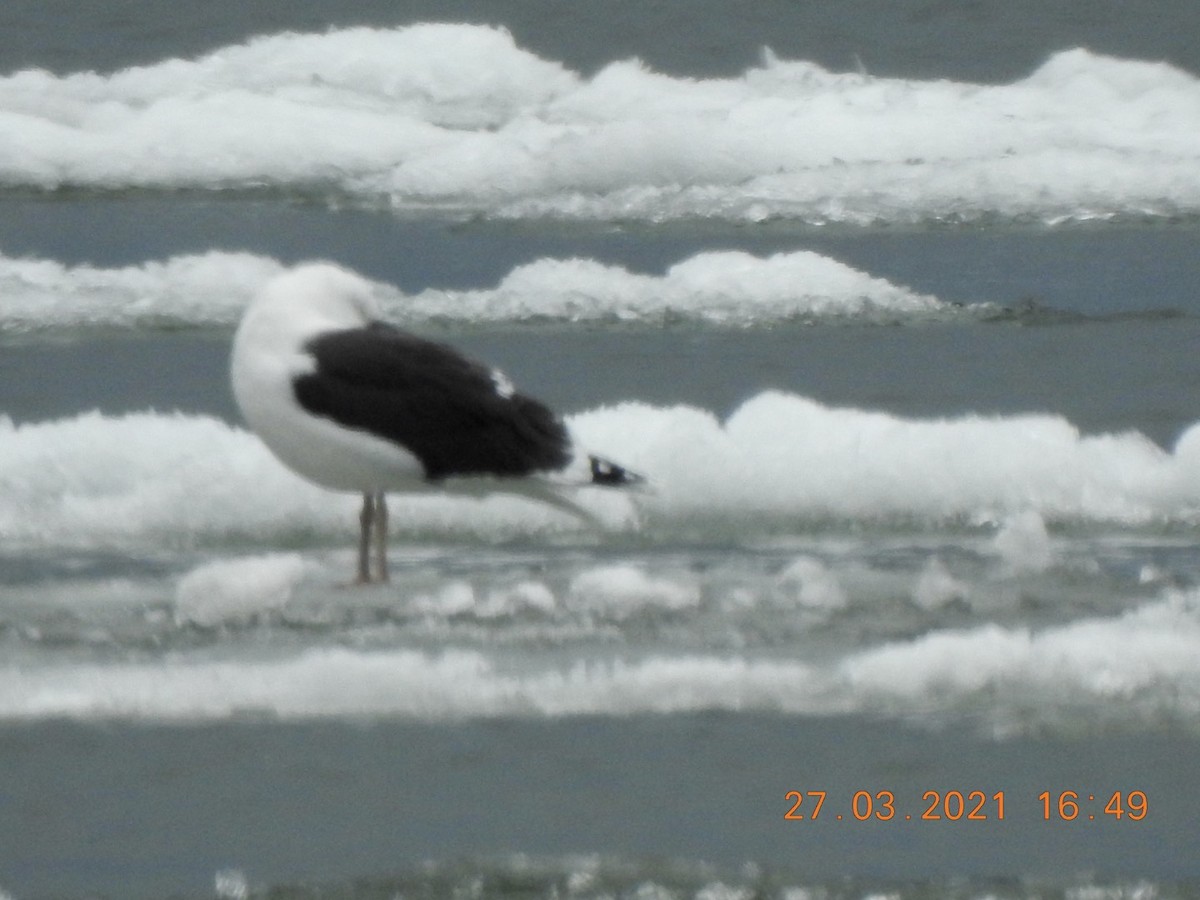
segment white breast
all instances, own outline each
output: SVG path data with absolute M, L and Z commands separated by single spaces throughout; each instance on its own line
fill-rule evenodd
M 296 401 L 292 383 L 297 376 L 313 371 L 316 363 L 303 347 L 319 333 L 363 326 L 372 318 L 373 304 L 369 282 L 330 265 L 302 266 L 272 281 L 249 306 L 234 337 L 231 364 L 231 380 L 234 397 L 248 424 L 281 461 L 309 480 L 333 489 L 359 491 L 410 489 L 423 481 L 423 468 L 413 454 L 391 442 L 308 413 Z

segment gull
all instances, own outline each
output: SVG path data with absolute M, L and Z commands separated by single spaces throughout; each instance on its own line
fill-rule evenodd
M 539 401 L 522 393 L 501 371 L 470 359 L 449 346 L 417 336 L 381 320 L 372 284 L 355 273 L 330 263 L 308 263 L 290 269 L 268 281 L 248 305 L 234 336 L 230 367 L 233 395 L 248 425 L 282 463 L 308 480 L 329 489 L 362 493 L 356 583 L 387 582 L 387 492 L 510 493 L 530 496 L 589 520 L 591 515 L 569 497 L 572 490 L 584 485 L 619 487 L 639 484 L 645 479 L 618 464 L 578 449 L 560 418 Z M 375 572 L 370 572 L 373 545 Z

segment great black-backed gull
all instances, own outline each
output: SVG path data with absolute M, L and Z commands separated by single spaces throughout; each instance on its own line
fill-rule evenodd
M 643 480 L 617 463 L 577 452 L 562 421 L 541 403 L 517 391 L 504 373 L 468 359 L 446 345 L 423 339 L 379 320 L 371 284 L 357 275 L 329 263 L 301 264 L 269 281 L 248 306 L 232 342 L 231 377 L 234 396 L 248 424 L 281 461 L 307 479 L 334 490 L 363 493 L 356 581 L 371 582 L 370 560 L 373 537 L 376 581 L 388 581 L 386 492 L 442 490 L 475 494 L 502 492 L 532 496 L 587 518 L 587 513 L 567 496 L 571 488 L 586 484 L 624 487 Z

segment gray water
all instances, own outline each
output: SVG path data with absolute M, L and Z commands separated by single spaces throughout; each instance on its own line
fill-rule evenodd
M 203 498 L 184 495 L 177 514 L 79 536 L 70 509 L 0 549 L 0 898 L 222 896 L 476 897 L 1197 896 L 1193 787 L 1198 777 L 1197 674 L 1169 638 L 1189 639 L 1200 575 L 1195 519 L 1186 507 L 1132 522 L 1049 513 L 1011 549 L 1003 516 L 652 512 L 637 526 L 597 535 L 555 528 L 398 522 L 395 589 L 346 592 L 354 507 L 283 524 L 203 520 Z M 969 311 L 940 321 L 799 320 L 745 328 L 607 323 L 428 324 L 425 330 L 495 364 L 561 412 L 583 416 L 629 400 L 661 410 L 685 405 L 724 421 L 768 390 L 849 412 L 958 423 L 970 417 L 1056 416 L 1084 436 L 1140 435 L 1168 454 L 1197 418 L 1200 231 L 1189 216 L 1054 226 L 1022 221 L 823 227 L 785 221 L 550 222 L 408 214 L 315 199 L 311 192 L 7 187 L 0 192 L 2 254 L 111 269 L 213 250 L 244 251 L 285 263 L 327 257 L 404 290 L 489 288 L 522 263 L 575 256 L 655 276 L 703 250 L 744 250 L 761 257 L 807 249 Z M 109 4 L 87 10 L 11 1 L 0 14 L 0 74 L 34 66 L 64 74 L 193 56 L 258 34 L 434 20 L 503 24 L 530 51 L 589 74 L 630 55 L 678 77 L 733 76 L 758 62 L 760 50 L 872 75 L 1004 83 L 1070 46 L 1200 71 L 1195 4 L 895 3 L 794 4 L 313 3 Z M 5 336 L 0 347 L 0 410 L 17 429 L 144 413 L 240 425 L 226 384 L 229 325 L 131 329 L 72 327 Z M 307 566 L 284 602 L 226 610 L 238 587 L 226 575 L 211 599 L 185 587 L 212 565 L 294 553 Z M 924 666 L 956 637 L 977 641 L 942 672 L 895 696 L 845 675 L 877 651 L 925 648 Z M 983 820 L 921 821 L 926 791 L 1004 794 L 1004 819 L 992 800 Z M 784 821 L 790 790 L 827 792 L 820 821 Z M 120 473 L 63 462 L 46 446 L 47 472 L 117 483 Z M 941 566 L 956 583 L 945 603 L 923 603 L 919 579 Z M 593 597 L 586 585 L 624 565 L 647 581 Z M 1104 812 L 1114 792 L 1149 798 L 1143 820 Z M 891 790 L 898 816 L 855 818 L 856 808 Z M 1056 801 L 1076 791 L 1080 814 L 1064 821 Z M 121 432 L 159 454 L 146 429 Z M 357 664 L 412 665 L 411 677 Z M 1031 663 L 1010 662 L 1028 636 Z
M 181 890 L 202 893 L 216 873 L 240 873 L 255 893 L 271 885 L 283 896 L 450 896 L 466 891 L 492 896 L 619 896 L 658 887 L 673 894 L 719 889 L 776 895 L 799 889 L 844 897 L 896 891 L 905 896 L 963 892 L 1004 896 L 1054 896 L 1066 886 L 1086 885 L 1100 871 L 1113 894 L 1139 891 L 1138 879 L 1153 868 L 1169 896 L 1191 894 L 1193 844 L 1190 799 L 1172 788 L 1194 778 L 1193 742 L 1169 735 L 1113 737 L 1102 743 L 1065 739 L 980 743 L 956 728 L 938 733 L 853 719 L 806 720 L 720 715 L 445 725 L 388 723 L 99 729 L 59 723 L 8 730 L 3 788 L 7 807 L 25 819 L 19 828 L 8 815 L 0 832 L 6 846 L 24 848 L 8 864 L 8 878 L 37 884 L 39 895 L 77 895 L 104 884 L 115 895 L 169 895 Z M 926 819 L 929 792 L 986 791 L 990 801 L 977 821 Z M 1139 822 L 1111 820 L 1101 809 L 1116 789 L 1144 791 L 1154 799 L 1151 815 Z M 1080 792 L 1084 813 L 1074 821 L 1046 821 L 1039 793 Z M 789 790 L 826 792 L 817 820 L 783 821 Z M 855 819 L 855 793 L 885 791 L 895 795 L 895 818 Z M 1004 819 L 991 798 L 1004 793 Z

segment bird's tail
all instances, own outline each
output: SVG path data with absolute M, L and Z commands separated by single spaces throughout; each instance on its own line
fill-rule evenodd
M 624 467 L 613 462 L 593 455 L 588 456 L 591 474 L 591 484 L 609 487 L 622 487 L 643 484 L 647 481 L 645 477 L 629 470 Z

